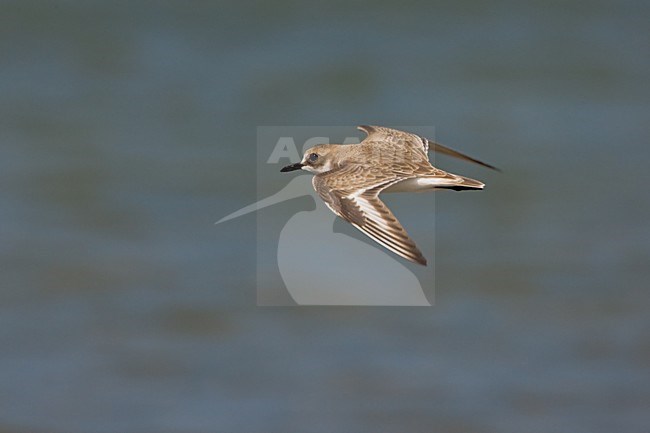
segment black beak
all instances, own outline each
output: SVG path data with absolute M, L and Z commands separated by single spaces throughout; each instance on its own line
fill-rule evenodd
M 281 172 L 287 172 L 301 169 L 303 166 L 303 164 L 301 163 L 296 163 L 283 167 L 281 170 Z

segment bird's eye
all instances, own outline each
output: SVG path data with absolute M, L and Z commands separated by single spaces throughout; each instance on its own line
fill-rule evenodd
M 308 158 L 310 162 L 314 162 L 318 159 L 319 155 L 315 153 L 311 153 Z

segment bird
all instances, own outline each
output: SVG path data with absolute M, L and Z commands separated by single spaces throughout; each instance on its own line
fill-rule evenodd
M 332 212 L 348 222 L 380 245 L 408 261 L 426 266 L 427 260 L 395 216 L 379 197 L 382 192 L 419 192 L 446 189 L 459 191 L 468 190 L 481 190 L 486 186 L 483 182 L 444 171 L 431 165 L 428 156 L 429 149 L 498 171 L 494 166 L 473 158 L 421 136 L 408 132 L 381 126 L 360 125 L 356 127 L 367 134 L 366 138 L 358 144 L 325 144 L 317 145 L 306 150 L 301 161 L 282 167 L 281 172 L 303 170 L 313 173 L 312 186 L 318 195 Z

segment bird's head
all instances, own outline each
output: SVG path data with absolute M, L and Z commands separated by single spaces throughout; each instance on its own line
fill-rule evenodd
M 281 169 L 282 172 L 286 172 L 301 169 L 312 172 L 317 174 L 326 172 L 338 167 L 338 162 L 336 157 L 337 153 L 336 151 L 337 145 L 324 144 L 312 147 L 305 152 L 301 162 L 286 166 Z

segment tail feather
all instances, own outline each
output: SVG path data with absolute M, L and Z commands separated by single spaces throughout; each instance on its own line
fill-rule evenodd
M 485 185 L 484 183 L 470 178 L 458 175 L 450 175 L 449 181 L 439 185 L 435 188 L 445 189 L 449 189 L 457 191 L 468 190 L 480 190 L 484 189 Z
M 484 188 L 484 183 L 473 179 L 445 172 L 440 170 L 434 175 L 407 179 L 394 184 L 383 190 L 382 192 L 390 193 L 397 192 L 422 192 L 440 189 L 467 190 L 480 190 Z

